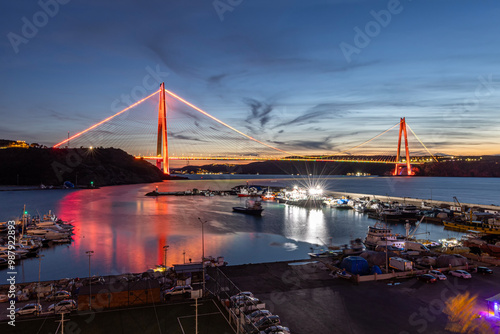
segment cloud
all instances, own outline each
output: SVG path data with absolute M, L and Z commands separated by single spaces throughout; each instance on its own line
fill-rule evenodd
M 206 141 L 201 139 L 198 137 L 188 136 L 184 134 L 180 134 L 172 132 L 169 132 L 169 137 L 172 138 L 183 140 L 187 140 L 201 142 L 206 142 Z
M 261 102 L 254 99 L 249 98 L 243 100 L 250 108 L 250 114 L 245 121 L 251 124 L 256 122 L 260 124 L 261 128 L 265 127 L 265 126 L 271 119 L 271 113 L 273 110 L 273 105 L 268 103 Z
M 349 112 L 338 109 L 338 104 L 334 103 L 323 103 L 315 106 L 311 108 L 306 111 L 301 115 L 289 121 L 283 122 L 273 127 L 275 128 L 284 126 L 295 125 L 300 125 L 314 123 L 321 121 L 321 119 L 328 119 L 342 117 Z
M 217 75 L 213 75 L 209 77 L 208 78 L 207 80 L 209 84 L 220 84 L 222 80 L 228 76 L 228 74 L 221 74 Z

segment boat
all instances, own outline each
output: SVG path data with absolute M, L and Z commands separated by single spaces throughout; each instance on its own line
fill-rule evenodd
M 482 252 L 486 253 L 492 256 L 499 257 L 500 259 L 500 237 L 494 235 L 490 235 L 474 231 L 469 231 L 469 234 L 463 238 L 463 245 L 470 248 L 471 250 L 478 249 Z
M 312 258 L 336 258 L 341 256 L 342 255 L 342 251 L 340 250 L 324 250 L 314 251 L 311 247 L 311 252 L 307 254 Z
M 205 257 L 203 262 L 205 267 L 220 267 L 225 266 L 229 263 L 226 261 L 225 261 L 223 256 L 218 256 L 220 257 L 215 258 L 211 256 L 207 256 L 209 257 Z
M 261 197 L 262 200 L 273 201 L 275 200 L 275 196 L 274 193 L 272 193 L 269 189 L 268 187 L 268 189 Z
M 402 235 L 392 233 L 392 230 L 381 224 L 382 223 L 377 222 L 374 226 L 369 226 L 367 234 L 364 243 L 368 249 L 374 249 L 378 246 L 393 246 L 399 248 L 405 248 L 406 237 Z
M 397 208 L 385 208 L 379 213 L 380 219 L 382 219 L 384 221 L 394 220 L 398 220 L 403 217 L 399 209 Z
M 333 200 L 335 201 L 330 202 L 330 207 L 332 207 L 336 209 L 348 209 L 346 210 L 352 209 L 352 205 L 351 207 L 348 203 L 348 200 L 344 198 L 340 198 L 342 199 Z
M 420 212 L 420 210 L 414 205 L 404 205 L 406 206 L 401 206 L 399 209 L 400 213 L 403 218 L 415 218 Z
M 492 221 L 488 220 L 489 221 L 466 221 L 458 219 L 453 220 L 443 220 L 443 225 L 447 228 L 462 231 L 475 231 L 485 233 L 487 234 L 500 235 L 500 225 L 496 219 Z
M 246 207 L 234 207 L 232 208 L 234 212 L 242 213 L 246 214 L 255 215 L 261 216 L 263 209 L 260 201 L 256 201 L 252 204 L 248 202 Z
M 258 191 L 257 188 L 253 187 L 246 188 L 242 187 L 244 188 L 240 188 L 240 190 L 238 194 L 236 195 L 239 197 L 257 197 L 261 196 L 262 192 L 263 191 Z
M 341 249 L 344 255 L 358 255 L 362 253 L 367 250 L 366 249 L 365 245 L 363 242 L 360 238 L 356 238 L 356 239 L 351 240 L 349 245 L 344 245 Z
M 455 238 L 450 238 L 446 239 L 441 239 L 440 241 L 442 245 L 440 248 L 435 249 L 435 252 L 436 251 L 443 254 L 465 254 L 470 253 L 470 248 L 466 246 L 463 245 L 460 241 Z

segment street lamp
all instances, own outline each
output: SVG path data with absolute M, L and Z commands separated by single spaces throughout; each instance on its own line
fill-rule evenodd
M 88 255 L 89 259 L 89 310 L 91 310 L 91 286 L 92 282 L 91 277 L 91 257 L 94 252 L 94 251 L 91 250 L 84 252 Z
M 167 246 L 163 246 L 164 252 L 164 277 L 166 276 L 167 268 L 167 253 L 169 246 L 170 245 L 165 245 Z
M 208 221 L 202 221 L 201 218 L 198 217 L 199 221 L 201 222 L 202 230 L 202 261 L 203 279 L 203 283 L 202 287 L 203 295 L 205 294 L 205 273 L 204 258 L 205 260 L 204 253 L 204 224 Z
M 39 277 L 37 289 L 37 303 L 40 304 L 40 290 L 39 292 L 41 277 L 41 260 L 44 255 L 42 255 L 38 254 L 37 257 L 39 260 Z

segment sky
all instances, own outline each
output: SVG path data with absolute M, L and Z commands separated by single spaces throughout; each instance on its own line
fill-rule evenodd
M 240 131 L 288 152 L 335 153 L 364 142 L 396 124 L 402 116 L 432 153 L 472 155 L 500 154 L 500 119 L 498 109 L 500 98 L 500 5 L 497 1 L 427 0 L 380 1 L 376 0 L 287 0 L 265 1 L 261 0 L 117 1 L 40 0 L 36 1 L 5 1 L 0 4 L 0 70 L 0 138 L 22 140 L 51 146 L 109 116 L 133 102 L 156 91 L 163 80 L 167 88 Z M 182 148 L 187 153 L 202 141 L 197 129 L 202 119 L 196 118 L 191 125 L 173 125 L 169 131 L 170 141 L 188 139 Z M 154 129 L 157 100 L 146 105 L 153 111 L 149 120 Z M 169 115 L 169 124 L 176 123 L 174 109 Z M 395 152 L 397 129 L 391 140 Z M 207 138 L 204 150 L 218 150 L 210 148 Z

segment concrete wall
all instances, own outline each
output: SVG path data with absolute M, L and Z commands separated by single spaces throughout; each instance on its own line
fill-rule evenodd
M 103 309 L 123 307 L 155 303 L 160 303 L 160 288 L 152 288 L 154 289 L 137 290 L 113 292 L 107 291 L 100 291 L 96 293 L 92 293 L 92 309 Z M 89 294 L 80 294 L 78 297 L 78 310 L 89 310 Z

